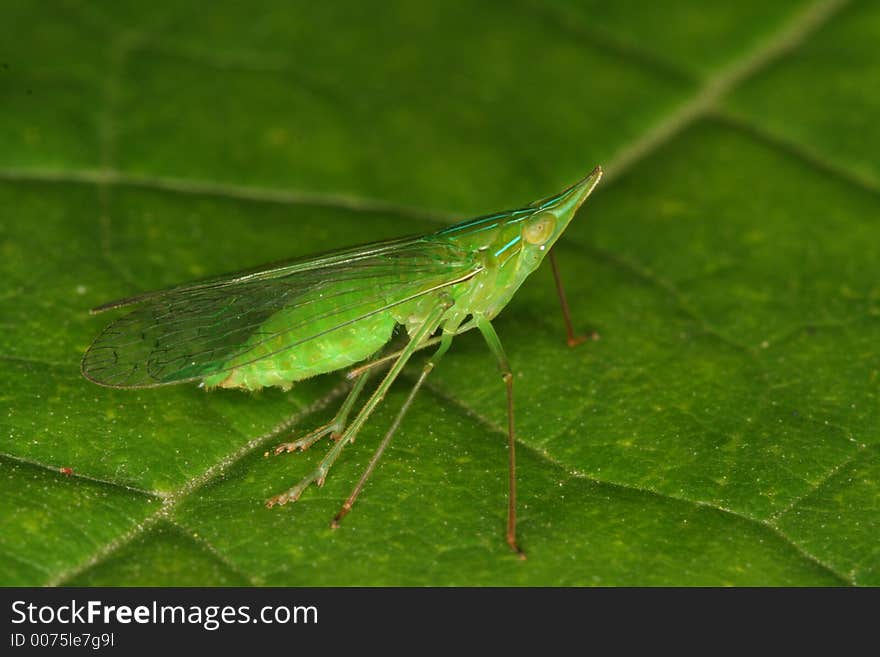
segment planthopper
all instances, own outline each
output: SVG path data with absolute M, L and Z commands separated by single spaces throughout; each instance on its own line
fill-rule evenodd
M 518 209 L 466 220 L 429 234 L 377 242 L 218 277 L 107 303 L 92 310 L 93 314 L 125 307 L 132 309 L 105 328 L 85 353 L 80 367 L 84 376 L 97 384 L 118 388 L 141 388 L 197 381 L 208 389 L 220 387 L 256 390 L 273 385 L 288 390 L 296 381 L 350 367 L 351 390 L 332 421 L 297 439 L 277 446 L 275 453 L 303 450 L 327 435 L 335 440 L 318 467 L 291 488 L 267 500 L 267 507 L 296 501 L 311 483 L 321 486 L 345 446 L 352 442 L 416 350 L 436 346 L 355 488 L 331 523 L 335 528 L 349 511 L 393 436 L 423 382 L 449 348 L 456 334 L 477 328 L 497 360 L 507 391 L 509 471 L 509 499 L 506 541 L 520 557 L 525 557 L 516 540 L 516 496 L 513 379 L 509 362 L 491 321 L 500 313 L 529 274 L 536 270 L 603 174 L 598 166 L 589 175 L 560 193 Z M 571 346 L 576 343 L 555 262 L 550 255 Z M 390 349 L 391 340 L 397 326 L 405 327 L 406 343 L 398 350 Z M 357 407 L 371 377 L 378 371 L 385 372 L 364 402 Z

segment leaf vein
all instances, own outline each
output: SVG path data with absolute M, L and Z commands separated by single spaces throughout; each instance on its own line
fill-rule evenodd
M 341 384 L 302 410 L 293 414 L 267 432 L 251 440 L 205 469 L 201 475 L 191 478 L 175 491 L 163 495 L 161 508 L 137 525 L 104 546 L 82 562 L 58 574 L 47 583 L 48 586 L 58 586 L 93 567 L 155 526 L 159 521 L 176 522 L 173 512 L 178 505 L 196 490 L 208 484 L 221 476 L 231 467 L 275 437 L 304 418 L 320 410 L 343 394 L 348 388 L 346 384 Z
M 160 491 L 150 490 L 127 484 L 84 474 L 74 471 L 69 475 L 62 473 L 61 466 L 54 466 L 43 463 L 39 461 L 16 455 L 4 452 L 0 452 L 0 460 L 5 460 L 18 465 L 23 465 L 51 472 L 55 475 L 68 477 L 75 480 L 79 480 L 110 487 L 117 488 L 144 496 L 159 499 L 164 499 L 164 494 Z
M 826 570 L 830 574 L 850 585 L 856 584 L 853 579 L 841 573 L 809 552 L 776 526 L 767 520 L 750 516 L 738 511 L 712 503 L 681 497 L 631 484 L 600 479 L 575 469 L 570 468 L 552 457 L 549 453 L 525 442 L 517 436 L 516 442 L 543 461 L 559 469 L 570 477 L 602 486 L 644 494 L 664 500 L 685 504 L 698 508 L 708 508 L 721 512 L 738 520 L 757 525 L 765 530 L 769 530 L 802 557 Z M 463 402 L 446 394 L 431 383 L 425 383 L 424 387 L 441 400 L 456 407 L 470 417 L 494 432 L 507 436 L 507 429 L 498 426 Z

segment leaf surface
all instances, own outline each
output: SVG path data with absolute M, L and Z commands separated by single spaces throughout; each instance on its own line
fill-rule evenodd
M 64 2 L 49 15 L 32 2 L 10 2 L 0 29 L 0 488 L 0 584 L 7 585 L 806 585 L 880 585 L 880 339 L 880 172 L 877 168 L 880 6 L 839 0 L 715 5 L 685 0 L 660 17 L 651 3 L 390 3 L 374 6 L 278 2 L 255 12 L 236 2 L 151 4 Z M 536 272 L 495 323 L 516 372 L 521 541 L 530 558 L 521 564 L 505 547 L 506 469 L 504 388 L 480 335 L 462 335 L 430 379 L 343 528 L 333 532 L 327 524 L 359 476 L 414 379 L 409 371 L 319 489 L 310 489 L 297 504 L 267 511 L 262 502 L 314 468 L 326 446 L 282 458 L 263 455 L 292 431 L 301 434 L 331 417 L 344 392 L 341 375 L 314 378 L 287 392 L 204 391 L 191 386 L 132 391 L 100 389 L 79 376 L 79 358 L 107 320 L 86 310 L 108 300 L 266 262 L 428 230 L 467 216 L 514 207 L 561 189 L 600 163 L 609 171 L 557 248 L 576 325 L 601 338 L 567 349 L 550 271 Z

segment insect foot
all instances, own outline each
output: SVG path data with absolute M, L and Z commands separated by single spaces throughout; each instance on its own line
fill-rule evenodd
M 325 436 L 329 435 L 334 442 L 339 438 L 344 427 L 338 422 L 334 421 L 324 425 L 314 430 L 301 438 L 291 442 L 282 443 L 274 448 L 274 454 L 278 455 L 285 452 L 305 451 L 316 442 Z
M 354 502 L 350 499 L 345 502 L 340 510 L 332 520 L 329 526 L 333 529 L 338 529 L 341 525 L 340 526 L 341 521 L 351 510 Z
M 271 508 L 276 505 L 283 505 L 289 502 L 296 502 L 300 497 L 304 491 L 310 484 L 315 483 L 319 486 L 322 486 L 327 473 L 325 468 L 318 467 L 291 488 L 285 492 L 268 499 L 265 503 L 267 508 Z
M 515 538 L 508 536 L 507 538 L 507 542 L 512 551 L 515 553 L 520 560 L 526 560 L 527 558 L 525 553 L 519 546 Z

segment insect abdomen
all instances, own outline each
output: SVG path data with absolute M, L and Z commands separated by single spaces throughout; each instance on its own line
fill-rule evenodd
M 359 319 L 350 324 L 335 328 L 341 322 L 338 314 L 331 319 L 314 321 L 308 328 L 311 337 L 296 334 L 288 329 L 298 323 L 297 313 L 281 311 L 267 321 L 249 341 L 251 348 L 229 363 L 225 371 L 205 378 L 206 387 L 242 388 L 252 390 L 276 385 L 286 389 L 296 381 L 348 367 L 374 355 L 390 338 L 396 323 L 390 313 L 384 312 Z M 265 337 L 277 333 L 276 337 Z

